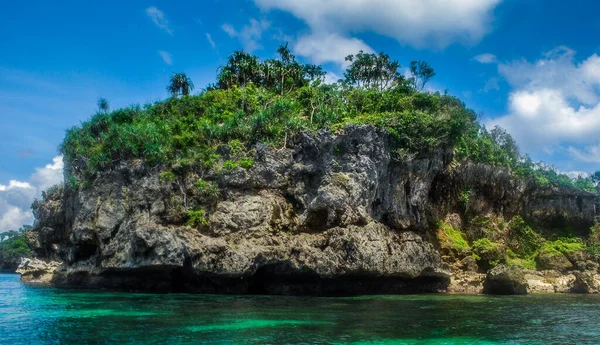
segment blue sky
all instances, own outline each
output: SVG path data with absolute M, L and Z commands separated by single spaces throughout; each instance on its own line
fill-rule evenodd
M 66 129 L 87 119 L 95 110 L 98 97 L 106 97 L 114 108 L 157 101 L 166 97 L 165 87 L 172 72 L 187 72 L 199 90 L 214 79 L 216 69 L 233 50 L 246 49 L 261 57 L 272 57 L 278 45 L 287 42 L 303 61 L 323 64 L 333 78 L 343 75 L 343 57 L 360 49 L 377 52 L 385 51 L 406 66 L 410 60 L 425 60 L 435 67 L 437 74 L 429 89 L 449 92 L 464 100 L 488 126 L 500 124 L 513 134 L 524 152 L 554 165 L 563 172 L 591 172 L 600 169 L 600 72 L 600 24 L 596 17 L 600 4 L 582 0 L 356 0 L 209 0 L 184 3 L 169 1 L 44 1 L 6 2 L 0 14 L 0 160 L 0 232 L 32 220 L 28 205 L 44 188 L 60 180 L 62 165 L 57 149 Z

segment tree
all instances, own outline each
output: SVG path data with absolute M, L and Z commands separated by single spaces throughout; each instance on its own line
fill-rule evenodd
M 432 77 L 436 75 L 434 70 L 427 62 L 423 61 L 411 61 L 410 66 L 410 71 L 412 75 L 412 79 L 413 87 L 418 90 L 423 90 L 426 84 Z
M 257 57 L 242 51 L 236 51 L 228 57 L 227 63 L 219 68 L 217 79 L 217 86 L 222 89 L 227 89 L 237 85 L 245 88 L 247 83 L 252 82 L 256 84 L 260 84 L 262 75 L 260 65 Z
M 508 157 L 512 163 L 516 163 L 520 158 L 519 149 L 517 144 L 513 137 L 509 134 L 506 130 L 499 126 L 495 126 L 490 132 L 490 136 L 495 143 L 502 148 L 504 152 L 508 155 Z
M 170 79 L 170 83 L 166 88 L 168 92 L 173 96 L 171 97 L 176 97 L 179 95 L 188 96 L 193 89 L 194 89 L 194 85 L 190 78 L 184 73 L 174 73 Z
M 344 74 L 345 82 L 349 85 L 355 85 L 362 88 L 373 89 L 381 91 L 400 84 L 405 80 L 399 72 L 401 66 L 399 62 L 395 60 L 390 60 L 389 54 L 381 53 L 377 54 L 365 53 L 362 51 L 355 55 L 349 55 L 344 59 L 351 63 Z
M 593 183 L 597 185 L 600 184 L 600 170 L 598 171 L 597 171 L 591 175 L 591 180 L 592 178 Z
M 98 111 L 102 113 L 107 114 L 110 110 L 110 105 L 107 99 L 106 99 L 102 97 L 98 99 L 97 103 L 98 107 Z

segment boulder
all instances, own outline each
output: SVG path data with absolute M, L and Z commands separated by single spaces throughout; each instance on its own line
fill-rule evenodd
M 559 252 L 550 252 L 542 251 L 538 256 L 537 260 L 537 264 L 540 269 L 545 270 L 556 270 L 562 272 L 566 272 L 573 269 L 574 267 L 572 263 L 566 256 Z
M 571 292 L 578 293 L 582 293 L 595 294 L 600 293 L 600 276 L 594 272 L 590 271 L 574 271 L 575 280 L 572 285 Z
M 504 265 L 498 265 L 487 273 L 484 285 L 484 292 L 488 294 L 501 295 L 513 295 L 528 294 L 528 284 L 523 269 L 515 266 L 511 267 Z
M 31 259 L 29 258 L 23 258 L 15 273 L 21 274 L 21 281 L 27 282 L 44 283 L 50 283 L 55 273 L 61 264 L 60 262 L 52 261 L 47 262 L 36 258 Z

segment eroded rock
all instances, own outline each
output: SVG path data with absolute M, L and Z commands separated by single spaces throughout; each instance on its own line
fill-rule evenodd
M 523 269 L 515 266 L 511 267 L 504 265 L 498 265 L 492 269 L 487 273 L 484 285 L 484 289 L 485 293 L 497 295 L 511 295 L 528 294 L 528 284 Z
M 55 273 L 62 263 L 54 261 L 48 262 L 34 258 L 32 259 L 27 258 L 23 258 L 15 273 L 21 274 L 21 281 L 27 282 L 42 283 L 50 283 L 53 278 Z

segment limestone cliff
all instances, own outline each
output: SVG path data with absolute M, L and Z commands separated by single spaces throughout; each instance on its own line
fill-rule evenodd
M 283 149 L 260 145 L 255 148 L 254 163 L 249 169 L 240 167 L 216 169 L 174 169 L 167 174 L 164 168 L 152 167 L 140 161 L 122 162 L 117 168 L 101 173 L 90 183 L 77 189 L 69 188 L 34 205 L 35 228 L 41 242 L 36 249 L 38 257 L 64 262 L 51 279 L 54 283 L 136 290 L 236 293 L 311 294 L 329 295 L 336 294 L 428 292 L 446 291 L 456 270 L 441 248 L 433 226 L 437 220 L 452 219 L 460 228 L 475 216 L 511 217 L 519 214 L 541 228 L 549 229 L 563 221 L 569 222 L 577 232 L 587 231 L 594 222 L 597 201 L 595 196 L 584 192 L 540 187 L 531 182 L 517 179 L 507 170 L 465 162 L 454 162 L 451 148 L 441 148 L 420 156 L 399 153 L 386 131 L 370 126 L 349 126 L 339 133 L 321 132 L 293 137 Z M 209 195 L 198 188 L 198 180 L 217 184 L 217 192 Z M 189 222 L 189 210 L 196 211 L 197 222 Z M 459 195 L 469 190 L 467 202 Z M 229 153 L 224 149 L 220 153 L 225 160 Z

